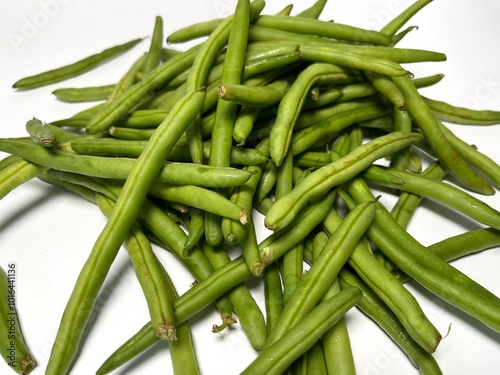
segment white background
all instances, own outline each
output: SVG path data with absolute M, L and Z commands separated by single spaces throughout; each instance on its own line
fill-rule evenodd
M 65 82 L 26 92 L 16 92 L 10 86 L 20 78 L 66 64 L 137 37 L 151 35 L 155 16 L 163 16 L 165 36 L 180 27 L 199 21 L 227 16 L 234 9 L 235 0 L 185 0 L 181 2 L 168 0 L 118 1 L 41 0 L 37 1 L 0 1 L 0 137 L 25 136 L 24 123 L 33 116 L 47 122 L 68 117 L 89 105 L 59 103 L 50 93 L 59 87 L 102 85 L 116 82 L 138 56 L 149 47 L 149 39 L 112 62 L 84 75 Z M 38 181 L 31 181 L 13 192 L 0 202 L 0 266 L 5 269 L 8 263 L 17 263 L 17 303 L 25 336 L 39 364 L 33 374 L 43 374 L 62 313 L 81 268 L 105 221 L 96 206 Z M 439 0 L 430 4 L 409 23 L 420 27 L 405 38 L 401 46 L 434 50 L 446 53 L 448 62 L 413 65 L 409 68 L 418 76 L 443 72 L 446 78 L 436 86 L 422 91 L 428 96 L 458 105 L 500 110 L 500 50 L 498 45 L 500 5 L 496 0 L 475 1 Z M 81 375 L 93 373 L 108 355 L 140 328 L 149 318 L 140 289 L 124 251 L 119 256 L 104 287 L 84 340 L 84 344 L 71 373 Z M 496 374 L 500 368 L 500 335 L 491 331 L 414 285 L 408 285 L 422 303 L 424 310 L 444 336 L 452 323 L 451 332 L 441 343 L 435 355 L 445 374 Z M 211 308 L 191 320 L 201 372 L 207 375 L 228 375 L 240 373 L 255 356 L 240 329 L 235 328 L 217 335 L 210 332 L 211 325 L 220 321 Z M 413 374 L 417 372 L 407 359 L 374 324 L 355 310 L 348 313 L 348 321 L 358 374 Z M 335 0 L 328 4 L 321 18 L 377 30 L 413 1 Z M 410 226 L 411 233 L 425 245 L 480 226 L 459 217 L 435 204 L 425 203 Z M 452 263 L 458 268 L 500 296 L 500 249 L 495 249 Z M 172 373 L 167 344 L 160 344 L 114 374 Z M 456 127 L 452 130 L 495 160 L 500 161 L 498 142 L 500 132 L 498 127 Z M 171 274 L 180 293 L 187 290 L 192 279 L 167 252 L 159 250 L 158 255 Z M 287 5 L 287 1 L 269 1 L 263 13 L 272 14 Z M 252 283 L 252 289 L 260 305 L 264 309 L 260 284 Z M 499 194 L 482 198 L 495 208 L 500 209 Z M 296 3 L 294 14 L 311 5 L 312 1 Z M 0 362 L 0 373 L 11 373 L 6 364 Z M 260 238 L 267 234 L 263 229 Z

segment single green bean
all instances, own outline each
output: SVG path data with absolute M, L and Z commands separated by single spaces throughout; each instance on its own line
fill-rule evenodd
M 74 63 L 55 69 L 21 79 L 14 83 L 12 87 L 23 90 L 31 89 L 57 82 L 79 75 L 92 69 L 98 65 L 111 58 L 130 49 L 142 41 L 142 39 L 136 39 L 129 42 L 106 49 L 99 53 L 87 57 Z
M 22 159 L 10 159 L 14 161 L 0 170 L 0 200 L 7 196 L 10 192 L 24 183 L 38 176 L 46 170 L 46 168 Z
M 51 129 L 46 127 L 39 119 L 33 118 L 26 123 L 26 129 L 31 138 L 35 144 L 44 146 L 45 147 L 51 147 L 55 145 L 57 141 L 54 133 Z
M 115 85 L 114 84 L 110 85 L 98 86 L 93 87 L 73 88 L 60 88 L 53 91 L 52 93 L 59 100 L 67 102 L 80 102 L 97 101 L 106 100 L 114 89 Z
M 142 73 L 146 75 L 158 67 L 161 57 L 161 52 L 163 40 L 163 19 L 158 15 L 155 19 L 155 23 L 149 51 L 147 52 L 147 56 Z
M 269 333 L 273 328 L 278 320 L 284 305 L 281 276 L 280 275 L 279 269 L 275 263 L 274 263 L 267 266 L 263 273 L 264 295 L 265 300 L 266 318 L 267 333 Z
M 187 226 L 188 232 L 185 243 L 184 244 L 183 253 L 186 257 L 192 248 L 198 244 L 201 239 L 204 235 L 204 212 L 201 210 L 193 207 L 189 211 L 190 220 Z
M 302 34 L 319 36 L 336 40 L 345 40 L 358 43 L 365 43 L 386 46 L 391 44 L 391 40 L 387 36 L 375 31 L 367 30 L 344 24 L 326 22 L 310 18 L 298 17 L 276 16 L 261 16 L 253 23 L 257 26 L 286 31 L 291 31 Z
M 291 81 L 290 77 L 283 77 L 266 86 L 257 86 L 255 87 L 243 85 L 227 84 L 221 84 L 218 89 L 218 94 L 221 99 L 249 107 L 267 107 L 279 103 L 291 86 Z
M 2 334 L 0 349 L 0 353 L 5 361 L 16 373 L 27 375 L 33 371 L 37 364 L 26 343 L 20 326 L 19 317 L 15 303 L 16 299 L 16 263 L 8 263 L 6 270 L 0 268 L 0 327 Z
M 482 201 L 463 190 L 455 187 L 453 185 L 427 178 L 410 172 L 400 171 L 380 166 L 372 165 L 363 172 L 362 176 L 377 185 L 389 187 L 426 197 L 442 204 L 447 207 L 451 208 L 485 225 L 492 227 L 496 229 L 500 229 L 500 212 Z
M 318 19 L 321 14 L 327 2 L 327 0 L 317 0 L 312 6 L 304 10 L 296 15 L 296 17 L 300 17 Z
M 409 21 L 413 16 L 425 6 L 433 0 L 417 0 L 402 12 L 385 25 L 380 31 L 382 33 L 390 37 L 393 37 L 403 25 Z
M 500 165 L 486 155 L 478 151 L 476 147 L 468 144 L 458 137 L 441 123 L 439 123 L 440 128 L 449 143 L 454 147 L 464 160 L 490 179 L 498 187 L 500 187 Z
M 464 107 L 460 107 L 444 102 L 425 97 L 423 98 L 433 114 L 440 120 L 457 124 L 472 125 L 495 125 L 500 123 L 500 111 L 486 110 L 476 110 Z
M 171 33 L 167 38 L 167 44 L 173 44 L 182 43 L 193 40 L 199 38 L 208 36 L 213 33 L 216 29 L 223 21 L 222 19 L 215 19 L 208 21 L 200 22 L 177 30 Z
M 84 155 L 77 155 L 53 151 L 44 147 L 35 145 L 28 139 L 0 139 L 0 150 L 19 156 L 26 160 L 48 168 L 76 173 L 89 176 L 125 180 L 137 161 L 126 158 L 112 158 Z M 166 162 L 157 176 L 157 181 L 179 185 L 188 184 L 195 184 L 199 186 L 214 187 L 224 187 L 239 186 L 248 180 L 252 176 L 250 172 L 232 168 L 219 168 L 189 163 L 182 163 Z

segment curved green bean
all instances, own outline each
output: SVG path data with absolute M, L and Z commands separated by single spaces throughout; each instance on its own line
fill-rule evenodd
M 108 85 L 91 87 L 75 88 L 60 88 L 53 91 L 52 94 L 59 100 L 67 102 L 82 102 L 97 101 L 106 100 L 112 92 L 115 86 L 114 84 L 112 85 Z
M 79 75 L 92 69 L 103 62 L 113 57 L 130 49 L 142 41 L 142 37 L 141 39 L 136 39 L 123 44 L 108 48 L 99 53 L 87 57 L 74 63 L 55 69 L 21 79 L 13 84 L 13 88 L 24 90 L 31 89 L 57 82 Z

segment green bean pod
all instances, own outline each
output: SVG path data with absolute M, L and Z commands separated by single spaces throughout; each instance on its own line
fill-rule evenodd
M 13 162 L 0 170 L 0 201 L 13 190 L 24 183 L 38 176 L 46 170 L 46 168 L 21 159 L 17 160 L 12 158 Z
M 438 119 L 456 124 L 473 125 L 495 125 L 500 123 L 500 111 L 486 110 L 475 110 L 463 107 L 455 106 L 445 102 L 424 97 L 424 101 L 429 107 L 431 111 Z
M 85 155 L 77 155 L 53 151 L 41 146 L 34 145 L 31 140 L 21 139 L 0 139 L 0 150 L 19 156 L 26 160 L 48 168 L 76 173 L 89 176 L 125 180 L 137 161 L 126 158 L 113 158 Z M 190 163 L 181 163 L 167 162 L 162 167 L 156 178 L 158 182 L 170 183 L 179 185 L 194 184 L 207 187 L 227 187 L 238 186 L 246 182 L 251 176 L 250 172 L 232 168 L 212 167 L 205 165 L 198 165 Z
M 155 19 L 155 23 L 152 37 L 150 46 L 144 66 L 142 73 L 146 75 L 158 67 L 161 57 L 161 52 L 163 40 L 163 20 L 159 15 Z
M 446 183 L 427 178 L 411 173 L 373 165 L 363 172 L 362 176 L 378 185 L 393 188 L 429 198 L 455 210 L 483 224 L 496 229 L 500 229 L 500 212 L 463 190 Z
M 319 36 L 336 40 L 345 40 L 360 43 L 364 43 L 380 45 L 387 45 L 391 44 L 390 38 L 378 32 L 363 29 L 339 23 L 324 22 L 316 19 L 300 17 L 274 16 L 260 16 L 254 23 L 256 26 L 285 31 L 291 31 L 302 34 Z
M 15 304 L 16 298 L 16 264 L 10 263 L 6 270 L 0 268 L 0 329 L 2 333 L 2 337 L 0 347 L 0 353 L 5 361 L 16 373 L 24 375 L 31 373 L 37 364 L 26 343 L 20 327 L 19 318 Z
M 55 69 L 35 75 L 23 78 L 13 84 L 13 88 L 24 90 L 31 89 L 57 82 L 79 75 L 92 69 L 103 62 L 113 57 L 130 49 L 142 41 L 142 39 L 136 39 L 129 42 L 106 49 L 99 53 L 87 57 L 74 63 Z
M 112 92 L 115 86 L 114 83 L 113 85 L 97 86 L 93 87 L 73 88 L 60 88 L 53 91 L 52 94 L 59 100 L 72 103 L 77 102 L 82 102 L 97 101 L 106 100 Z
M 41 121 L 35 118 L 33 118 L 26 123 L 26 129 L 31 138 L 35 144 L 50 148 L 56 144 L 56 137 L 53 131 L 49 128 L 43 125 Z
M 317 19 L 321 14 L 327 2 L 327 0 L 317 0 L 312 6 L 304 10 L 296 15 L 296 17 L 300 17 Z

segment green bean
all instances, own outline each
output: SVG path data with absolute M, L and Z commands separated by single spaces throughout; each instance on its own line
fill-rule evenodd
M 247 0 L 238 0 L 235 11 L 226 51 L 226 57 L 221 79 L 221 85 L 240 85 L 244 68 L 244 64 L 250 18 L 250 2 Z M 212 147 L 209 161 L 210 165 L 217 166 L 229 166 L 230 162 L 230 151 L 232 144 L 232 137 L 234 124 L 237 113 L 237 103 L 218 100 L 215 118 L 215 124 L 212 134 Z M 219 85 L 218 93 L 220 98 L 221 89 Z
M 317 19 L 319 17 L 325 6 L 327 1 L 325 0 L 317 0 L 312 6 L 304 10 L 296 15 L 296 17 L 300 17 Z
M 196 375 L 200 373 L 192 338 L 190 326 L 188 321 L 185 321 L 177 326 L 177 340 L 169 342 L 170 353 L 174 375 L 180 375 L 186 373 Z M 170 277 L 160 262 L 163 279 L 167 289 L 168 290 L 173 301 L 177 300 L 179 296 Z
M 277 341 L 272 345 L 266 347 L 254 361 L 241 373 L 242 375 L 273 374 L 282 374 L 291 363 L 313 346 L 315 342 L 351 308 L 361 299 L 361 293 L 358 288 L 354 287 L 340 292 L 335 296 L 320 304 L 313 310 L 306 317 L 287 332 Z
M 114 259 L 128 231 L 133 224 L 139 212 L 150 185 L 159 171 L 164 160 L 204 101 L 205 90 L 198 90 L 186 95 L 160 126 L 130 173 L 118 198 L 114 209 L 107 223 L 98 238 L 88 259 L 83 268 L 74 290 L 66 307 L 50 357 L 47 369 L 47 374 L 63 374 L 67 372 L 77 352 L 80 339 L 91 312 L 94 301 Z M 97 278 L 94 272 L 95 268 L 102 269 L 102 274 Z
M 283 283 L 283 298 L 286 303 L 302 279 L 303 269 L 303 243 L 300 242 L 286 253 L 283 255 L 281 263 L 281 272 Z M 275 200 L 278 200 L 290 192 L 293 188 L 293 179 L 292 175 L 293 169 L 293 155 L 289 152 L 288 152 L 278 170 L 275 193 Z
M 411 119 L 408 112 L 399 110 L 399 108 L 394 108 L 393 112 L 394 124 L 394 130 L 404 132 L 412 132 L 412 124 Z M 391 156 L 390 165 L 393 168 L 399 170 L 406 170 L 408 163 L 410 152 L 411 146 L 410 146 L 395 153 Z
M 427 250 L 436 255 L 447 262 L 488 249 L 500 246 L 500 233 L 498 230 L 491 228 L 481 228 L 462 233 L 445 239 L 431 245 L 427 246 Z M 410 277 L 400 270 L 397 270 L 392 273 L 402 282 L 409 281 Z
M 156 128 L 165 118 L 168 114 L 170 110 L 160 109 L 154 109 L 150 110 L 136 110 L 130 113 L 116 124 L 122 127 L 139 128 Z
M 378 73 L 366 71 L 365 75 L 374 87 L 382 94 L 399 110 L 403 112 L 406 110 L 406 104 L 405 99 L 399 90 L 395 85 L 393 81 L 388 77 L 384 75 Z
M 176 326 L 174 310 L 170 294 L 163 279 L 161 267 L 158 260 L 154 254 L 149 240 L 135 224 L 125 239 L 125 245 L 133 265 L 148 305 L 148 307 L 155 333 L 160 339 L 172 341 L 176 339 Z M 114 203 L 109 199 L 100 194 L 96 194 L 96 199 L 97 203 L 104 214 L 108 217 L 112 214 Z
M 265 226 L 273 230 L 277 230 L 287 225 L 299 211 L 303 208 L 307 201 L 321 196 L 330 189 L 341 182 L 347 181 L 369 165 L 374 161 L 386 155 L 421 139 L 421 135 L 410 133 L 411 134 L 396 133 L 396 132 L 373 140 L 361 146 L 341 159 L 318 169 L 310 174 L 302 183 L 295 187 L 293 191 L 272 206 L 265 219 Z
M 427 104 L 431 111 L 438 119 L 456 124 L 473 125 L 495 125 L 500 123 L 500 111 L 486 110 L 476 110 L 468 108 L 455 106 L 445 102 L 424 97 L 423 100 Z
M 192 208 L 189 210 L 190 220 L 187 226 L 188 232 L 185 243 L 184 242 L 183 255 L 187 256 L 192 248 L 198 244 L 200 240 L 204 235 L 204 212 L 201 210 L 196 208 Z
M 47 169 L 46 168 L 22 159 L 10 159 L 13 163 L 3 163 L 8 164 L 4 168 L 0 169 L 0 200 L 9 194 L 13 190 L 24 183 L 38 176 Z
M 302 357 L 303 365 L 307 374 L 312 375 L 326 375 L 328 374 L 325 361 L 325 355 L 323 351 L 323 346 L 321 340 L 318 340 Z
M 123 92 L 132 86 L 137 82 L 137 77 L 138 73 L 142 71 L 148 57 L 148 53 L 144 53 L 143 55 L 136 60 L 118 82 L 104 104 L 107 105 Z
M 155 19 L 155 23 L 152 37 L 150 46 L 145 63 L 142 71 L 144 74 L 148 74 L 152 71 L 157 68 L 160 62 L 161 57 L 161 53 L 163 38 L 163 19 L 158 15 Z
M 140 141 L 145 141 L 149 140 L 154 133 L 156 129 L 146 129 L 138 128 L 140 129 L 131 128 L 127 128 L 116 126 L 111 126 L 108 130 L 109 135 L 114 138 L 119 140 Z
M 14 83 L 12 87 L 22 90 L 27 90 L 54 83 L 79 75 L 92 69 L 103 62 L 113 57 L 130 49 L 142 41 L 142 39 L 136 39 L 129 42 L 106 49 L 99 53 L 87 57 L 74 63 L 55 69 L 21 79 Z
M 404 24 L 420 10 L 426 5 L 430 3 L 433 0 L 417 0 L 411 5 L 385 25 L 380 31 L 382 33 L 392 38 Z
M 372 221 L 375 210 L 373 202 L 367 202 L 354 211 L 350 212 L 336 231 L 331 236 L 325 247 L 290 297 L 273 329 L 270 333 L 264 347 L 263 351 L 282 337 L 307 315 L 317 304 L 333 283 L 340 269 L 347 261 L 359 240 Z
M 248 338 L 251 345 L 256 351 L 260 351 L 267 336 L 266 326 L 263 314 L 245 284 L 242 283 L 232 288 L 227 294 L 233 306 L 234 310 L 243 330 Z M 215 269 L 220 268 L 227 264 L 231 261 L 224 248 L 214 248 L 204 242 L 202 246 L 205 254 L 210 261 Z
M 266 314 L 266 318 L 267 334 L 271 331 L 275 325 L 283 309 L 284 304 L 282 288 L 282 283 L 278 267 L 275 263 L 274 263 L 267 266 L 263 274 L 264 294 Z
M 254 87 L 242 85 L 221 84 L 218 89 L 218 94 L 221 99 L 249 107 L 267 107 L 278 103 L 283 97 L 289 89 L 291 85 L 291 81 L 290 77 L 285 77 L 274 82 L 266 86 L 260 86 Z
M 176 49 L 163 47 L 161 50 L 161 58 L 162 62 L 165 62 L 178 55 L 182 53 L 183 52 Z
M 500 187 L 500 165 L 486 155 L 478 151 L 477 148 L 468 144 L 459 138 L 452 132 L 439 122 L 440 128 L 447 140 L 457 151 L 465 161 L 489 178 L 498 187 Z
M 167 43 L 170 44 L 182 43 L 193 40 L 199 38 L 208 36 L 213 33 L 216 29 L 223 21 L 222 19 L 213 19 L 215 20 L 206 21 L 191 25 L 177 30 L 170 34 L 167 38 Z
M 196 87 L 206 84 L 206 79 L 210 68 L 216 56 L 228 41 L 228 40 L 235 37 L 235 46 L 230 50 L 234 50 L 234 54 L 229 60 L 231 64 L 235 63 L 242 70 L 244 54 L 240 53 L 241 42 L 238 38 L 240 37 L 239 33 L 231 33 L 231 29 L 233 22 L 237 16 L 237 23 L 244 28 L 242 32 L 242 37 L 246 36 L 245 28 L 253 19 L 257 18 L 264 7 L 265 3 L 262 1 L 253 2 L 251 5 L 242 1 L 238 1 L 237 6 L 237 10 L 234 15 L 229 17 L 222 21 L 203 44 L 193 63 L 191 70 L 186 83 L 186 90 L 189 91 Z M 200 120 L 198 116 L 193 123 L 187 130 L 188 145 L 192 156 L 193 162 L 202 162 L 201 130 L 199 128 Z M 239 71 L 226 73 L 229 77 L 237 75 Z M 241 71 L 240 73 L 238 79 L 241 79 Z M 223 81 L 228 78 L 223 76 Z M 246 45 L 246 37 L 243 44 Z
M 353 273 L 344 268 L 340 271 L 339 278 L 342 289 L 354 286 L 358 287 L 362 292 L 362 298 L 357 304 L 358 308 L 371 319 L 397 344 L 410 360 L 415 367 L 424 375 L 433 375 L 442 374 L 436 361 L 433 356 L 422 348 L 419 344 L 415 342 L 395 315 L 379 297 L 361 280 Z
M 80 102 L 97 101 L 106 100 L 114 89 L 115 85 L 96 86 L 94 87 L 74 88 L 62 88 L 54 90 L 52 93 L 59 100 L 67 102 Z
M 254 107 L 243 107 L 238 114 L 233 129 L 233 138 L 240 146 L 245 144 L 248 137 L 252 130 L 253 126 L 261 112 L 262 108 Z
M 227 199 L 213 191 L 192 185 L 169 185 L 154 183 L 150 187 L 148 194 L 153 197 L 166 200 L 180 203 L 200 209 L 238 222 L 242 225 L 247 224 L 247 211 L 236 203 Z M 251 179 L 255 177 L 253 175 Z
M 366 43 L 380 45 L 388 45 L 391 43 L 390 38 L 378 32 L 367 30 L 344 24 L 325 22 L 310 18 L 298 17 L 276 16 L 261 16 L 253 23 L 257 26 L 270 28 L 285 31 L 291 31 L 302 34 L 312 35 L 339 40 L 345 40 L 360 43 Z
M 345 317 L 342 317 L 336 324 L 323 334 L 321 340 L 324 356 L 324 365 L 327 371 L 327 374 L 354 374 L 356 373 L 353 355 Z M 338 278 L 337 278 L 328 292 L 327 292 L 322 300 L 325 300 L 334 296 L 341 290 L 340 287 Z
M 259 180 L 256 190 L 254 200 L 256 202 L 260 202 L 274 189 L 278 175 L 278 171 L 275 165 L 272 161 L 268 161 L 265 165 L 262 171 L 262 174 Z
M 452 185 L 430 179 L 408 172 L 400 171 L 373 165 L 363 172 L 364 177 L 378 185 L 394 188 L 428 198 L 438 202 L 463 214 L 481 223 L 496 229 L 500 229 L 500 212 L 468 193 Z
M 416 78 L 412 79 L 412 81 L 413 85 L 417 88 L 422 88 L 431 86 L 438 83 L 439 82 L 444 78 L 444 74 L 434 74 L 434 75 Z
M 16 299 L 16 263 L 9 263 L 6 270 L 0 268 L 0 327 L 2 334 L 2 341 L 0 347 L 0 353 L 7 364 L 18 374 L 30 374 L 37 365 L 37 364 L 26 343 L 20 327 L 19 317 L 15 303 Z
M 252 204 L 257 186 L 262 174 L 262 166 L 248 166 L 243 168 L 252 173 L 252 175 L 246 183 L 233 189 L 230 197 L 230 201 L 242 208 L 245 212 L 252 213 Z M 238 244 L 247 233 L 248 227 L 242 224 L 246 223 L 241 220 L 237 221 L 227 218 L 222 219 L 221 227 L 224 237 L 229 244 L 234 245 Z M 256 259 L 249 260 L 249 267 L 253 264 Z M 254 254 L 258 260 L 258 254 Z
M 163 85 L 185 69 L 191 66 L 200 47 L 195 45 L 189 50 L 173 58 L 160 66 L 138 83 L 128 88 L 122 92 L 113 100 L 92 117 L 91 121 L 87 124 L 86 128 L 87 134 L 98 134 L 104 132 L 117 121 L 126 114 L 152 92 Z
M 381 251 L 399 268 L 410 275 L 418 282 L 433 293 L 449 303 L 466 312 L 495 331 L 500 331 L 499 313 L 500 305 L 500 299 L 459 271 L 452 267 L 435 255 L 429 252 L 402 228 L 396 224 L 390 214 L 381 204 L 377 204 L 377 210 L 374 221 L 367 233 L 370 238 Z M 350 195 L 358 202 L 373 197 L 366 186 L 360 184 L 357 179 L 354 185 L 351 181 L 347 185 L 347 189 Z
M 21 139 L 0 139 L 0 150 L 19 156 L 26 160 L 48 168 L 77 173 L 90 176 L 125 180 L 137 161 L 126 158 L 109 158 L 96 156 L 78 155 L 52 151 L 41 146 L 34 145 L 31 140 Z M 225 187 L 238 186 L 249 180 L 251 172 L 230 168 L 217 168 L 189 163 L 177 163 L 169 162 L 164 164 L 157 177 L 157 181 L 181 185 L 186 184 L 194 184 L 207 187 Z
M 408 110 L 414 121 L 416 122 L 431 145 L 443 167 L 449 171 L 462 185 L 468 189 L 481 194 L 493 194 L 494 190 L 486 180 L 471 169 L 460 155 L 447 139 L 440 128 L 436 120 L 414 86 L 409 78 L 405 77 L 393 77 L 393 81 L 405 97 Z
M 39 119 L 33 118 L 26 123 L 26 129 L 31 138 L 35 144 L 44 146 L 45 147 L 53 147 L 56 143 L 56 137 L 52 130 L 44 126 L 44 125 Z
M 325 120 L 315 124 L 307 128 L 298 131 L 293 134 L 291 142 L 291 152 L 295 155 L 302 153 L 312 147 L 322 146 L 336 138 L 338 132 L 358 122 L 383 116 L 389 112 L 389 109 L 376 105 L 371 105 L 347 111 L 336 114 Z
M 277 118 L 271 130 L 270 137 L 270 156 L 274 163 L 279 167 L 290 146 L 294 126 L 308 92 L 311 87 L 325 76 L 332 74 L 336 74 L 338 71 L 337 67 L 329 64 L 314 64 L 309 66 L 302 72 L 299 75 L 281 101 L 278 110 Z
M 392 37 L 392 42 L 391 46 L 393 47 L 398 43 L 410 32 L 419 28 L 416 26 L 408 26 L 407 28 L 399 32 Z
M 267 214 L 268 211 L 274 202 L 270 197 L 267 197 L 262 200 L 262 201 L 258 203 L 254 203 L 254 208 L 259 212 L 264 215 Z

